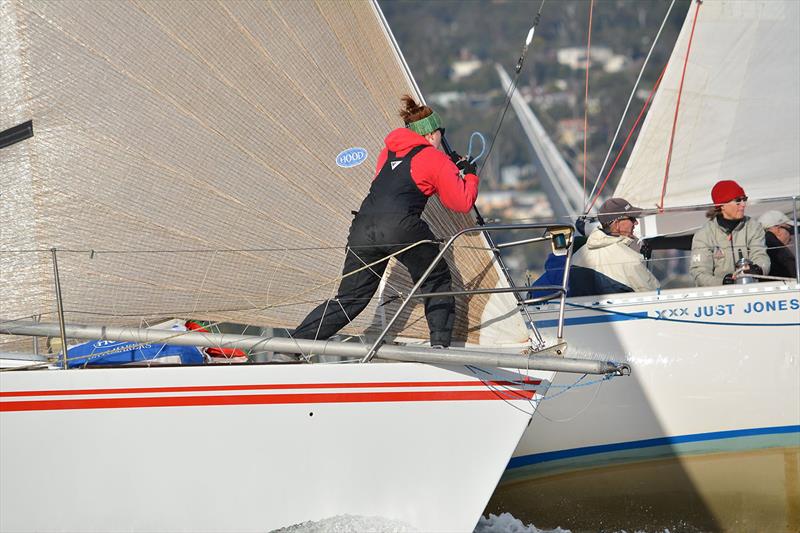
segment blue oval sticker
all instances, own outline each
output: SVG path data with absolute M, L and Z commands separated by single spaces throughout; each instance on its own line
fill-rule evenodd
M 348 168 L 356 166 L 364 162 L 367 158 L 368 154 L 366 149 L 358 147 L 354 147 L 345 150 L 339 153 L 336 158 L 337 165 L 344 168 Z

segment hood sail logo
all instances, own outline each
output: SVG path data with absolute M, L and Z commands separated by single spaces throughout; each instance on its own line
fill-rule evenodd
M 366 149 L 358 147 L 353 147 L 340 152 L 336 157 L 336 163 L 339 167 L 346 168 L 354 167 L 366 161 L 368 154 Z
M 397 166 L 399 166 L 402 162 L 402 160 L 395 160 L 397 161 L 393 161 L 390 163 L 392 171 L 393 170 L 395 170 Z

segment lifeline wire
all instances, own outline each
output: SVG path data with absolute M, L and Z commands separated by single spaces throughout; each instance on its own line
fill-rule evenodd
M 299 296 L 306 294 L 326 285 L 340 281 L 345 278 L 355 274 L 363 270 L 369 269 L 373 266 L 384 261 L 388 261 L 389 259 L 398 255 L 410 249 L 422 244 L 429 244 L 435 242 L 428 240 L 420 240 L 394 253 L 390 254 L 385 257 L 346 274 L 344 274 L 332 280 L 302 292 Z M 178 331 L 173 335 L 163 340 L 162 342 L 167 343 L 166 341 L 170 339 L 180 337 L 189 332 Z M 217 326 L 223 322 L 219 321 L 210 323 L 208 327 Z M 269 306 L 263 307 L 257 307 L 257 309 L 267 309 L 275 306 L 273 305 Z M 31 366 L 38 366 L 45 363 L 39 363 Z M 280 304 L 286 302 L 278 302 Z M 45 364 L 50 364 L 49 362 Z
M 488 160 L 503 123 L 504 118 L 509 107 L 512 95 L 516 88 L 518 80 L 524 61 L 526 55 L 535 33 L 535 30 L 540 21 L 541 13 L 546 0 L 542 0 L 534 20 L 533 24 L 528 33 L 521 53 L 515 68 L 515 76 L 508 88 L 502 111 L 500 115 L 485 158 L 484 158 L 479 170 L 479 174 L 481 173 Z

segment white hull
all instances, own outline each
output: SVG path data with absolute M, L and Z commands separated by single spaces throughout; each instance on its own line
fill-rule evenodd
M 398 520 L 422 531 L 472 531 L 531 416 L 530 396 L 544 392 L 550 373 L 541 373 L 524 386 L 506 383 L 524 377 L 511 372 L 463 367 L 440 367 L 411 363 L 358 365 L 268 365 L 212 367 L 129 368 L 58 371 L 0 372 L 0 531 L 262 531 L 346 514 Z
M 565 335 L 569 344 L 568 356 L 630 362 L 633 376 L 570 390 L 556 397 L 562 387 L 576 382 L 576 375 L 558 374 L 547 400 L 541 403 L 507 470 L 503 480 L 539 479 L 569 472 L 574 480 L 599 468 L 665 458 L 686 457 L 712 453 L 752 451 L 773 448 L 800 449 L 800 286 L 778 282 L 710 289 L 675 289 L 660 292 L 570 299 L 567 308 Z M 553 333 L 556 314 L 542 309 L 533 316 L 543 334 Z M 794 468 L 787 467 L 788 491 L 800 491 L 790 478 Z M 702 493 L 702 479 L 694 479 L 694 489 Z M 643 486 L 662 483 L 656 478 L 643 481 Z M 783 497 L 789 493 L 780 488 L 775 492 Z

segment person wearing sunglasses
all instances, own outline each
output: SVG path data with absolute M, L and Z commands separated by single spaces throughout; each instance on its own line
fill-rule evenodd
M 711 191 L 713 206 L 706 215 L 710 220 L 693 236 L 690 272 L 698 286 L 714 286 L 735 283 L 737 261 L 743 258 L 750 261 L 750 266 L 746 273 L 760 275 L 769 271 L 770 261 L 766 248 L 764 228 L 756 221 L 745 215 L 747 197 L 743 188 L 734 180 L 721 180 L 714 185 Z
M 575 296 L 648 291 L 658 290 L 660 283 L 646 267 L 644 260 L 638 249 L 638 240 L 634 235 L 634 229 L 642 212 L 641 208 L 635 207 L 623 198 L 610 198 L 598 209 L 598 220 L 600 225 L 589 234 L 586 244 L 577 251 L 573 257 L 570 273 L 569 296 Z

